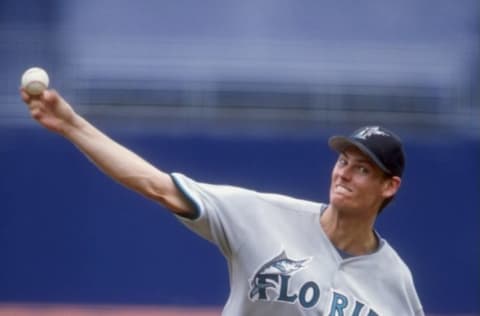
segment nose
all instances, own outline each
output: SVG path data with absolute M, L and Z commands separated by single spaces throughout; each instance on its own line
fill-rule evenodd
M 337 174 L 342 180 L 347 181 L 351 179 L 351 169 L 346 166 L 342 166 L 344 167 L 337 168 L 336 172 Z

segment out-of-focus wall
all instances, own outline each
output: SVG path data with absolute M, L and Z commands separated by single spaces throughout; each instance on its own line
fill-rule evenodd
M 44 1 L 40 4 L 30 0 L 17 1 L 7 0 L 2 2 L 1 39 L 1 62 L 8 69 L 0 74 L 0 96 L 5 104 L 0 111 L 0 120 L 2 124 L 28 122 L 16 106 L 18 78 L 26 66 L 39 65 L 46 67 L 52 75 L 52 83 L 91 116 L 136 118 L 140 120 L 196 118 L 203 120 L 234 120 L 253 121 L 263 118 L 262 125 L 273 125 L 280 120 L 294 120 L 304 125 L 361 123 L 379 121 L 417 127 L 450 128 L 478 131 L 478 115 L 479 4 L 476 0 L 447 1 L 370 1 L 366 3 L 331 3 L 324 1 L 243 1 L 239 2 L 191 1 L 140 1 L 133 4 L 128 1 Z

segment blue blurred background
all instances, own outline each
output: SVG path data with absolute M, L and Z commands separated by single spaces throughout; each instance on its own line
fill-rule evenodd
M 180 171 L 200 181 L 239 185 L 262 191 L 282 193 L 298 197 L 326 201 L 331 167 L 336 157 L 325 143 L 333 133 L 348 133 L 364 124 L 381 124 L 398 132 L 404 140 L 408 158 L 403 187 L 397 199 L 378 219 L 377 229 L 399 252 L 411 268 L 425 311 L 430 314 L 480 314 L 480 145 L 480 4 L 478 0 L 334 1 L 254 0 L 234 1 L 72 0 L 1 0 L 0 5 L 0 217 L 0 303 L 46 303 L 221 306 L 228 296 L 228 278 L 225 263 L 215 247 L 184 229 L 167 211 L 105 178 L 67 141 L 36 126 L 18 96 L 20 76 L 27 67 L 42 66 L 50 73 L 52 86 L 63 94 L 76 110 L 114 138 L 166 171 Z M 204 263 L 199 271 L 195 263 L 200 260 Z

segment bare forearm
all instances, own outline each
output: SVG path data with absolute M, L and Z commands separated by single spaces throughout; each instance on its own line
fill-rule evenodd
M 128 149 L 114 141 L 96 128 L 80 116 L 75 115 L 71 125 L 62 134 L 75 145 L 100 169 L 106 174 L 118 182 L 131 189 L 149 198 L 162 202 L 162 197 L 169 188 L 167 184 L 171 181 L 169 175 L 161 171 Z

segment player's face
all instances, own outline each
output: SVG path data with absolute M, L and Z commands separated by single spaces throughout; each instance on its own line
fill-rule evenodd
M 400 178 L 396 177 L 389 177 L 365 155 L 361 151 L 354 147 L 349 147 L 340 155 L 333 169 L 330 190 L 330 203 L 335 209 L 353 212 L 363 212 L 357 214 L 364 214 L 367 212 L 372 214 L 376 213 L 384 199 L 394 195 L 400 184 Z

